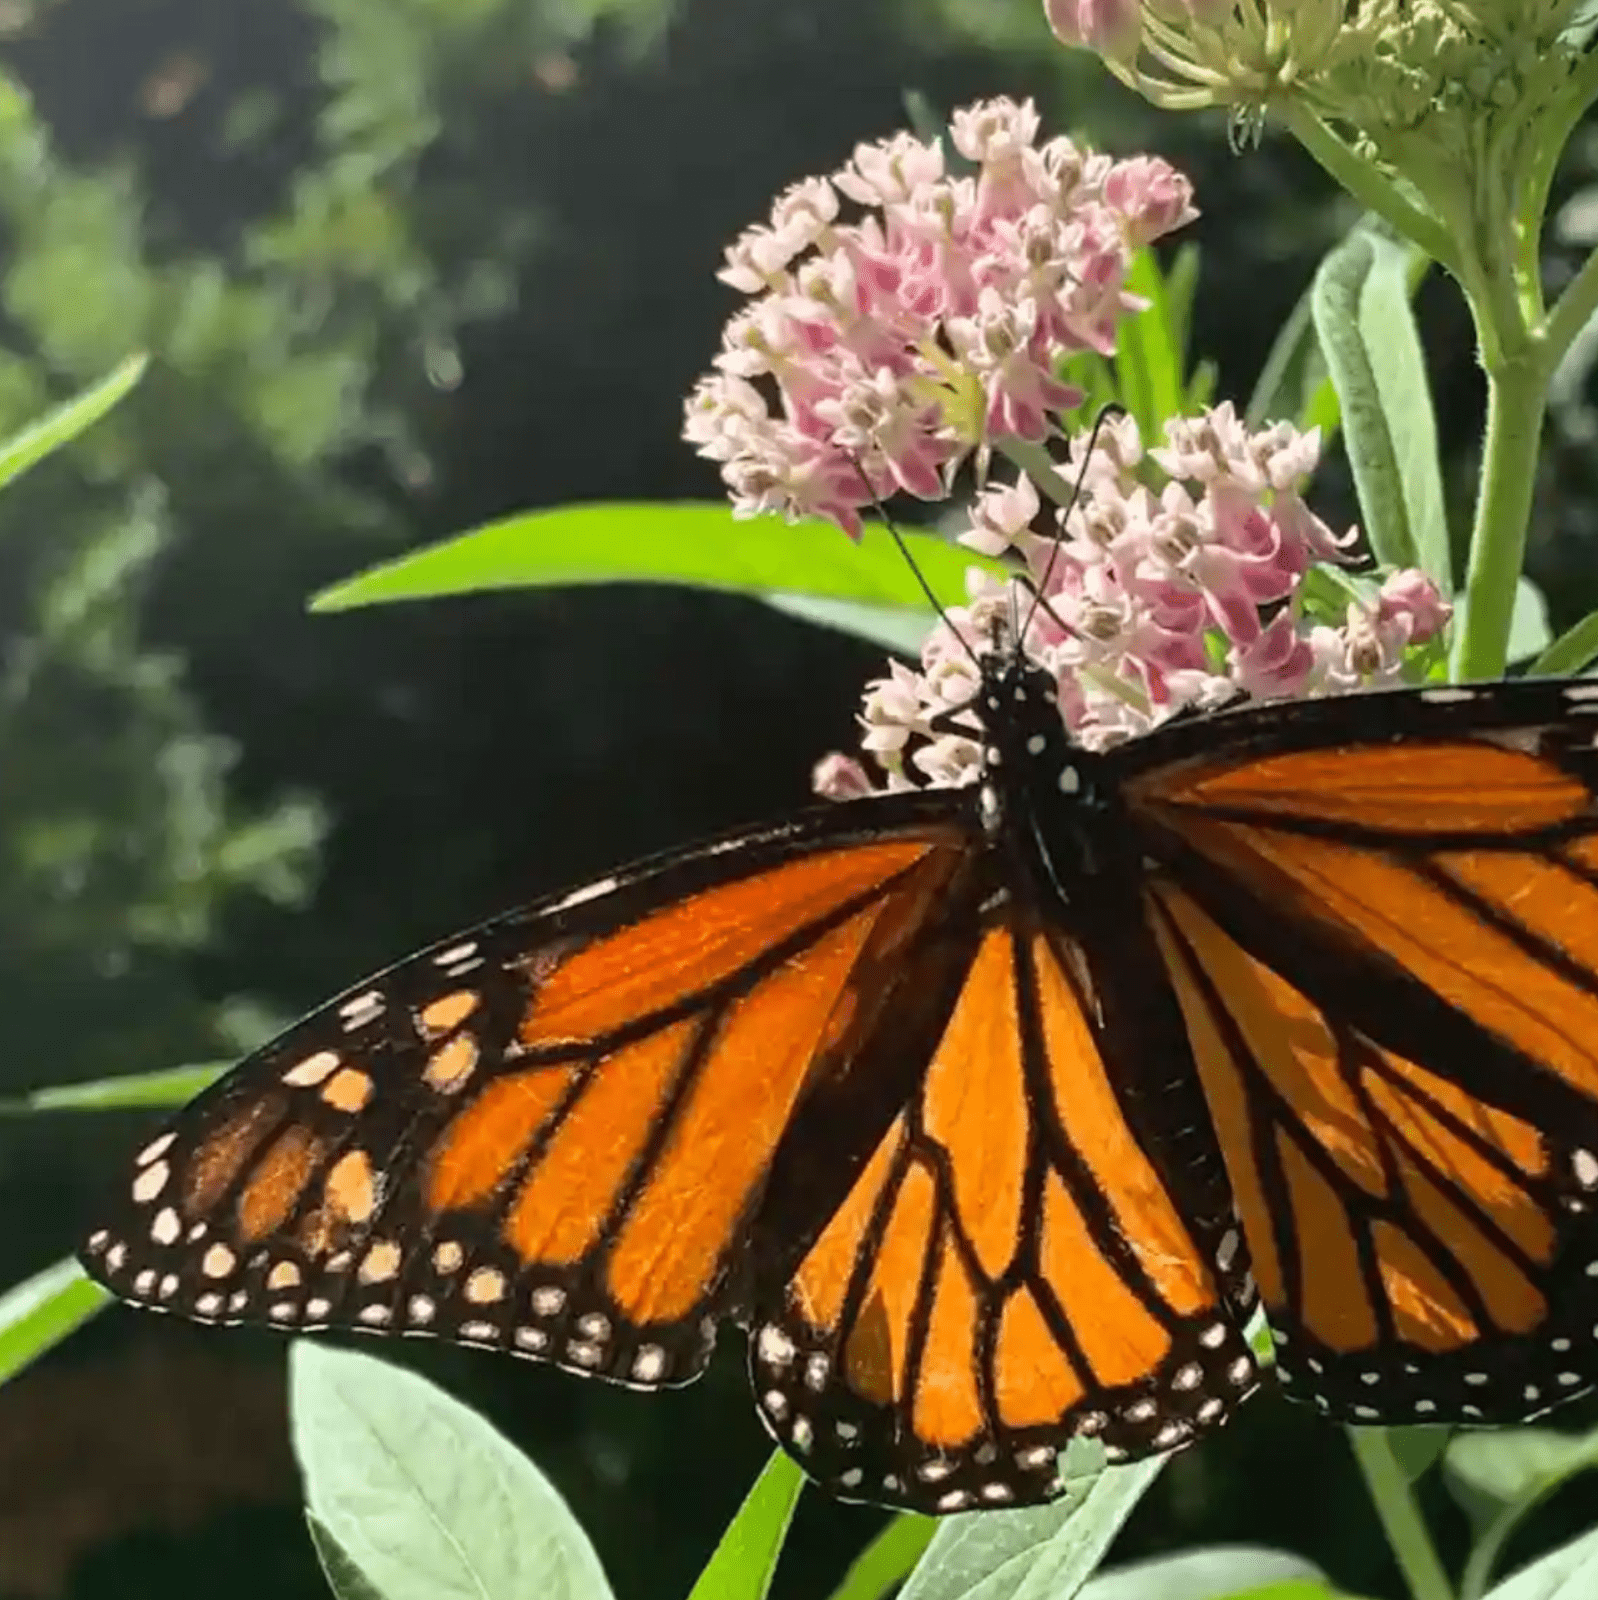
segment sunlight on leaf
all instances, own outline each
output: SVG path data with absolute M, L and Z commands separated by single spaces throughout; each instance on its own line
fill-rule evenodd
M 771 517 L 740 521 L 721 503 L 584 503 L 514 516 L 396 559 L 325 589 L 311 601 L 313 611 L 332 611 L 373 604 L 498 589 L 642 582 L 710 588 L 762 599 L 785 595 L 910 610 L 927 625 L 930 621 L 928 601 L 886 528 L 868 524 L 857 545 L 831 524 L 813 521 L 790 525 Z M 901 536 L 943 605 L 964 603 L 966 570 L 985 564 L 979 556 L 934 536 L 906 532 Z
M 5 1382 L 89 1319 L 111 1301 L 108 1292 L 88 1280 L 76 1260 L 67 1257 L 27 1279 L 0 1296 L 0 1383 Z
M 1592 612 L 1574 625 L 1550 644 L 1527 669 L 1528 675 L 1555 677 L 1580 673 L 1598 657 L 1598 612 Z
M 103 1079 L 49 1086 L 0 1101 L 0 1116 L 59 1111 L 112 1110 L 178 1106 L 189 1102 L 227 1069 L 225 1063 L 211 1063 Z
M 984 1511 L 948 1517 L 939 1527 L 922 1560 L 902 1592 L 901 1600 L 1071 1600 L 1098 1566 L 1130 1512 L 1163 1468 L 1166 1458 L 1158 1457 L 1140 1463 L 1090 1472 L 1069 1483 L 1061 1499 L 1048 1506 L 1016 1511 Z
M 89 428 L 115 406 L 143 376 L 149 359 L 141 353 L 126 358 L 107 377 L 44 415 L 0 445 L 0 488 L 5 486 L 35 464 Z
M 690 1600 L 764 1600 L 772 1581 L 787 1531 L 805 1480 L 800 1468 L 782 1451 L 774 1451 L 691 1591 Z
M 289 1352 L 293 1442 L 305 1479 L 307 1505 L 366 1583 L 390 1600 L 610 1600 L 611 1592 L 591 1544 L 550 1482 L 485 1420 L 420 1377 L 372 1358 L 301 1340 Z

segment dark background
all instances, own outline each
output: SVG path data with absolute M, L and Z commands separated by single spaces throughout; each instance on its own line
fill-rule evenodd
M 943 109 L 987 94 L 1037 95 L 1049 122 L 1119 152 L 1155 148 L 1191 173 L 1204 214 L 1195 349 L 1220 363 L 1220 395 L 1244 402 L 1275 330 L 1352 214 L 1298 149 L 1282 141 L 1234 157 L 1218 117 L 1160 117 L 1050 42 L 1031 0 L 587 0 L 4 0 L 0 10 L 0 422 L 6 432 L 138 347 L 155 353 L 150 376 L 110 423 L 0 497 L 0 1092 L 228 1056 L 359 973 L 451 928 L 639 853 L 802 803 L 815 757 L 850 742 L 857 692 L 881 656 L 737 600 L 651 588 L 526 595 L 310 618 L 306 595 L 359 566 L 498 514 L 572 500 L 714 496 L 715 475 L 678 440 L 681 398 L 712 355 L 733 297 L 713 280 L 723 245 L 786 185 L 901 125 L 911 87 Z M 320 1594 L 285 1438 L 282 1343 L 250 1334 L 208 1334 L 116 1310 L 0 1392 L 0 1598 Z M 553 1476 L 596 1542 L 621 1600 L 684 1594 L 766 1454 L 732 1336 L 702 1385 L 655 1398 L 599 1389 L 522 1364 L 407 1344 L 392 1351 L 483 1409 Z M 1176 1461 L 1132 1519 L 1124 1554 L 1243 1538 L 1302 1550 L 1355 1592 L 1400 1593 L 1342 1435 L 1263 1397 L 1224 1435 Z M 142 1126 L 130 1116 L 0 1121 L 0 1286 L 62 1254 Z M 1533 557 L 1558 622 L 1595 602 L 1590 414 L 1579 373 L 1558 416 Z M 1462 527 L 1481 405 L 1468 322 L 1449 284 L 1430 283 L 1420 304 Z M 806 1496 L 780 1579 L 781 1595 L 823 1594 L 880 1519 Z M 1335 461 L 1316 505 L 1337 526 L 1354 516 Z M 1431 1493 L 1445 1543 L 1460 1548 L 1463 1519 Z M 1579 148 L 1563 192 L 1585 189 L 1591 162 Z

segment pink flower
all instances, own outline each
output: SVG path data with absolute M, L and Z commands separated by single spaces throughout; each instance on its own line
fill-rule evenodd
M 1102 428 L 1091 461 L 1085 455 L 1086 434 L 1074 438 L 1058 471 L 1082 486 L 1070 514 L 1042 514 L 1043 499 L 1030 479 L 988 483 L 976 498 L 959 542 L 985 553 L 1019 556 L 1031 576 L 1027 587 L 972 569 L 969 604 L 951 610 L 927 636 L 920 673 L 899 664 L 865 696 L 861 743 L 881 787 L 970 783 L 981 769 L 976 735 L 932 731 L 933 723 L 968 706 L 978 685 L 971 657 L 1008 638 L 1011 617 L 1020 618 L 1027 654 L 1055 675 L 1065 727 L 1078 744 L 1097 749 L 1137 735 L 1185 706 L 1208 706 L 1243 693 L 1257 697 L 1317 694 L 1404 681 L 1421 666 L 1416 650 L 1448 623 L 1449 607 L 1427 578 L 1414 572 L 1392 573 L 1368 601 L 1352 603 L 1337 628 L 1302 615 L 1302 585 L 1317 563 L 1347 560 L 1355 534 L 1334 535 L 1306 506 L 1299 493 L 1318 452 L 1318 439 L 1283 424 L 1251 433 L 1228 405 L 1204 416 L 1168 422 L 1163 443 L 1145 452 L 1134 422 L 1122 418 Z M 827 792 L 844 792 L 844 781 L 833 775 Z
M 1378 622 L 1396 624 L 1404 628 L 1406 643 L 1420 643 L 1432 639 L 1446 626 L 1452 615 L 1452 606 L 1442 596 L 1431 579 L 1418 569 L 1404 569 L 1393 573 L 1383 582 L 1377 602 Z
M 1136 52 L 1141 32 L 1138 0 L 1044 0 L 1044 10 L 1050 26 L 1058 38 L 1067 45 L 1089 48 L 1106 57 L 1130 60 Z
M 1124 217 L 1129 239 L 1136 246 L 1144 245 L 1195 219 L 1198 214 L 1192 204 L 1192 187 L 1189 181 L 1167 162 L 1155 157 L 1141 156 L 1117 162 L 1105 179 L 1103 194 L 1111 209 Z
M 1261 698 L 1294 696 L 1302 692 L 1315 665 L 1315 650 L 1295 622 L 1290 609 L 1282 609 L 1245 648 L 1233 647 L 1228 659 L 1229 676 L 1248 694 Z
M 767 510 L 830 516 L 848 531 L 859 528 L 859 507 L 903 489 L 922 498 L 938 497 L 969 452 L 1059 437 L 1058 415 L 1079 403 L 1079 392 L 1056 377 L 1061 358 L 1084 349 L 1113 354 L 1121 320 L 1143 304 L 1124 288 L 1134 245 L 1192 217 L 1189 187 L 1168 166 L 1152 159 L 1116 163 L 1057 138 L 1038 145 L 1039 115 L 1031 103 L 994 98 L 954 113 L 950 138 L 977 173 L 951 178 L 940 147 L 902 134 L 857 148 L 848 164 L 830 178 L 803 179 L 777 198 L 767 222 L 746 231 L 729 249 L 721 277 L 752 300 L 729 321 L 715 369 L 689 399 L 684 434 L 721 468 L 741 516 Z M 840 221 L 841 198 L 866 209 L 857 221 Z

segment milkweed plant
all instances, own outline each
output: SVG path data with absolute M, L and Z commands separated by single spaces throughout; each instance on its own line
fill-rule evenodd
M 893 647 L 896 658 L 863 692 L 858 749 L 819 761 L 815 787 L 829 797 L 971 780 L 979 751 L 946 717 L 973 697 L 972 647 L 1023 617 L 1023 649 L 1058 679 L 1060 711 L 1076 741 L 1099 748 L 1231 695 L 1312 696 L 1389 684 L 1579 671 L 1598 655 L 1598 614 L 1552 640 L 1522 574 L 1542 426 L 1555 373 L 1598 310 L 1598 254 L 1547 303 L 1539 256 L 1555 163 L 1598 90 L 1597 6 L 1564 0 L 1042 0 L 1052 32 L 1160 108 L 1224 111 L 1240 160 L 1269 127 L 1291 134 L 1365 212 L 1321 264 L 1251 396 L 1214 399 L 1214 371 L 1185 350 L 1197 254 L 1166 246 L 1198 213 L 1190 181 L 1157 154 L 1101 152 L 1043 128 L 1034 106 L 998 96 L 953 112 L 946 127 L 862 142 L 835 173 L 799 178 L 727 250 L 720 277 L 744 298 L 685 408 L 685 438 L 721 469 L 731 505 L 588 505 L 513 517 L 359 575 L 317 597 L 319 610 L 488 588 L 615 580 L 709 584 Z M 417 1377 L 304 1341 L 293 1348 L 293 1416 L 312 1536 L 333 1590 L 344 1597 L 476 1593 L 601 1600 L 610 1594 L 594 1551 L 545 1478 L 487 1425 Z M 1063 1456 L 1063 1497 L 1046 1510 L 895 1519 L 851 1568 L 835 1600 L 1036 1597 L 1336 1600 L 1331 1579 L 1284 1551 L 1208 1549 L 1094 1576 L 1117 1532 L 1163 1462 L 1112 1467 L 1080 1440 Z M 1365 1429 L 1349 1435 L 1411 1600 L 1567 1600 L 1598 1593 L 1598 1529 L 1503 1578 L 1500 1557 L 1532 1507 L 1598 1458 L 1598 1438 L 1525 1428 L 1447 1438 L 1445 1429 Z M 1452 537 L 1412 296 L 1434 266 L 1464 293 L 1488 399 L 1471 526 Z M 706 1567 L 691 1600 L 759 1600 L 767 1591 L 803 1479 L 777 1454 Z M 0 1297 L 0 1379 L 16 1371 L 99 1306 L 98 1295 L 64 1264 Z M 1471 1513 L 1477 1538 L 1462 1572 L 1447 1571 L 1417 1506 L 1415 1480 L 1436 1471 Z M 1359 496 L 1358 526 L 1332 526 L 1315 510 L 1314 469 L 1340 446 Z M 73 1106 L 185 1099 L 194 1083 L 174 1075 L 79 1087 Z

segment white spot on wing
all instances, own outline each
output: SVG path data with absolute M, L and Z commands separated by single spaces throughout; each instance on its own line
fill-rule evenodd
M 552 903 L 548 909 L 552 911 L 559 911 L 603 896 L 613 891 L 618 885 L 619 880 L 614 876 L 609 876 L 579 887 Z

